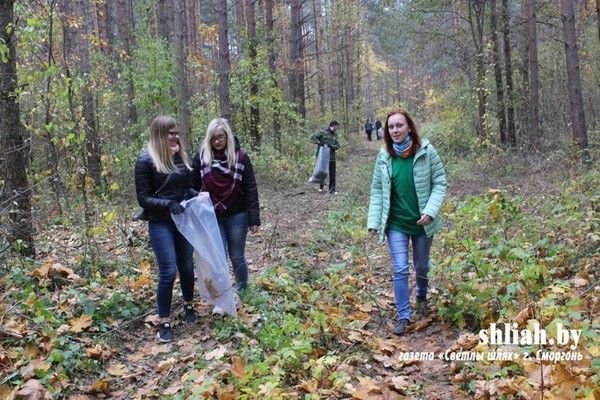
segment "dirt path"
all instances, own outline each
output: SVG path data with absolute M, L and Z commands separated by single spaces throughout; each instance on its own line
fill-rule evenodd
M 290 252 L 297 253 L 298 247 L 302 247 L 302 240 L 320 229 L 319 225 L 329 212 L 336 210 L 346 197 L 353 198 L 360 196 L 359 200 L 368 205 L 368 198 L 361 189 L 360 193 L 352 189 L 370 185 L 370 178 L 375 158 L 383 141 L 357 142 L 343 157 L 338 157 L 337 167 L 338 173 L 337 183 L 339 194 L 333 195 L 318 192 L 316 185 L 307 183 L 300 188 L 284 191 L 276 191 L 268 187 L 261 187 L 261 203 L 264 208 L 261 212 L 263 223 L 260 236 L 249 237 L 248 250 L 249 259 L 253 261 L 268 256 L 272 262 L 283 261 Z M 380 246 L 375 239 L 368 243 L 366 249 L 368 266 L 372 271 L 372 285 L 384 291 L 384 299 L 374 299 L 386 306 L 376 306 L 372 312 L 372 321 L 364 328 L 382 340 L 392 342 L 396 348 L 408 352 L 434 352 L 436 355 L 453 346 L 458 334 L 457 329 L 443 323 L 431 307 L 428 317 L 415 320 L 409 334 L 400 339 L 390 334 L 394 324 L 393 294 L 387 246 Z M 404 372 L 417 389 L 412 398 L 435 399 L 459 399 L 464 398 L 450 379 L 452 375 L 449 362 L 436 359 L 408 365 Z M 385 359 L 373 366 L 373 371 L 379 371 L 374 375 L 398 374 L 389 364 L 389 360 Z M 369 182 L 357 182 L 357 168 L 363 167 L 368 170 Z M 250 273 L 257 273 L 260 268 L 250 265 Z M 415 288 L 414 275 L 410 275 L 410 287 Z

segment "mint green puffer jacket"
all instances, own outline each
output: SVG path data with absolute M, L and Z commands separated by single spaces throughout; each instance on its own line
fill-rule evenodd
M 440 208 L 445 197 L 447 188 L 447 181 L 445 171 L 437 152 L 427 139 L 422 139 L 421 147 L 415 155 L 413 167 L 414 182 L 418 200 L 420 213 L 428 215 L 434 220 L 429 225 L 424 225 L 425 232 L 429 238 L 442 228 L 442 219 L 439 215 Z M 376 230 L 380 233 L 380 241 L 384 240 L 389 216 L 391 192 L 392 158 L 384 147 L 380 151 L 376 161 L 372 181 L 367 227 Z

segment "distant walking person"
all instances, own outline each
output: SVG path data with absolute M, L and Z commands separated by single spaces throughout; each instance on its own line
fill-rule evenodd
M 227 119 L 221 118 L 215 118 L 208 124 L 206 136 L 193 160 L 193 175 L 192 179 L 194 189 L 208 192 L 213 203 L 222 239 L 229 256 L 233 268 L 237 289 L 244 290 L 248 284 L 248 268 L 245 253 L 245 248 L 248 230 L 254 233 L 258 232 L 260 224 L 259 200 L 254 172 L 249 156 L 238 144 Z M 222 313 L 216 307 L 214 313 Z
M 427 310 L 427 297 L 430 248 L 434 234 L 440 230 L 442 223 L 439 211 L 446 194 L 447 184 L 444 168 L 437 152 L 428 140 L 420 138 L 413 120 L 407 112 L 398 110 L 391 113 L 387 116 L 384 129 L 384 144 L 377 157 L 373 174 L 367 226 L 370 232 L 379 232 L 381 242 L 387 236 L 388 245 L 392 263 L 393 286 L 399 322 L 392 331 L 397 335 L 403 335 L 411 318 L 408 281 L 409 270 L 408 253 L 409 241 L 412 242 L 413 256 L 416 278 L 416 308 L 418 314 L 425 314 Z
M 311 141 L 319 146 L 328 146 L 330 149 L 329 176 L 329 192 L 332 194 L 337 194 L 336 187 L 336 165 L 335 152 L 340 146 L 336 131 L 339 125 L 338 121 L 334 120 L 329 123 L 328 128 L 322 130 L 312 135 Z M 319 191 L 323 191 L 325 183 L 321 183 Z M 317 155 L 319 149 L 317 147 Z
M 375 121 L 375 125 L 376 139 L 379 140 L 383 138 L 383 135 L 382 124 L 380 120 Z
M 190 188 L 191 168 L 184 141 L 180 137 L 180 133 L 174 119 L 168 116 L 157 116 L 150 126 L 150 136 L 147 148 L 138 157 L 135 167 L 135 184 L 138 203 L 143 207 L 148 224 L 150 239 L 158 266 L 159 277 L 157 291 L 157 305 L 160 322 L 158 336 L 159 342 L 169 342 L 173 340 L 170 316 L 173 286 L 178 271 L 184 304 L 183 321 L 190 323 L 195 322 L 197 318 L 192 305 L 194 284 L 193 257 L 193 247 L 177 229 L 170 215 L 184 212 L 184 208 L 179 202 L 193 197 L 197 193 Z
M 370 119 L 367 119 L 364 126 L 365 132 L 367 136 L 368 141 L 372 141 L 372 137 L 373 125 Z

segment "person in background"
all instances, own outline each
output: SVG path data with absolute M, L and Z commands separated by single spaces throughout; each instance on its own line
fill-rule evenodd
M 364 126 L 365 132 L 367 136 L 367 140 L 370 141 L 372 141 L 372 137 L 373 125 L 370 119 L 367 119 Z
M 205 137 L 193 160 L 192 186 L 195 190 L 208 192 L 213 204 L 222 239 L 232 264 L 237 288 L 242 291 L 248 284 L 248 268 L 245 253 L 245 249 L 248 230 L 252 233 L 258 232 L 260 224 L 259 200 L 255 176 L 249 156 L 239 145 L 227 120 L 223 118 L 216 118 L 209 123 Z M 215 307 L 214 313 L 221 314 L 221 310 Z
M 392 263 L 393 286 L 399 323 L 392 329 L 395 335 L 404 335 L 411 318 L 411 309 L 409 299 L 408 277 L 409 273 L 408 248 L 411 241 L 416 278 L 416 308 L 418 313 L 424 315 L 427 310 L 427 297 L 430 250 L 434 235 L 443 226 L 439 212 L 447 191 L 447 182 L 444 168 L 436 149 L 425 139 L 421 139 L 414 122 L 406 111 L 398 110 L 389 114 L 385 120 L 384 133 L 384 145 L 377 156 L 372 181 L 367 227 L 371 233 L 379 232 L 381 242 L 387 236 L 389 251 Z
M 383 135 L 382 124 L 380 120 L 377 120 L 375 123 L 375 129 L 377 141 L 383 138 Z
M 175 120 L 168 116 L 157 116 L 151 124 L 149 141 L 146 148 L 139 156 L 135 165 L 135 183 L 137 199 L 141 207 L 146 211 L 150 240 L 157 261 L 159 275 L 157 291 L 157 305 L 160 322 L 159 331 L 157 335 L 160 342 L 169 342 L 173 340 L 173 335 L 170 318 L 173 286 L 178 271 L 184 304 L 183 320 L 188 323 L 197 322 L 197 317 L 192 304 L 194 287 L 193 248 L 177 229 L 170 215 L 184 212 L 184 207 L 179 203 L 194 196 L 196 192 L 191 189 L 191 167 L 184 142 L 181 137 Z
M 340 148 L 339 141 L 336 132 L 340 124 L 336 120 L 332 120 L 327 128 L 313 134 L 311 138 L 311 142 L 317 144 L 317 156 L 319 151 L 319 146 L 328 146 L 330 149 L 329 174 L 329 192 L 332 194 L 337 194 L 336 187 L 336 166 L 335 151 Z M 321 183 L 319 191 L 322 192 L 326 184 Z

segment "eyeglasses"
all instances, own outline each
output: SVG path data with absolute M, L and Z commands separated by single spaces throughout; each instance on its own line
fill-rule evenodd
M 174 136 L 179 135 L 181 132 L 178 130 L 172 129 L 174 130 L 169 130 L 168 133 L 169 135 Z
M 218 135 L 215 135 L 211 137 L 211 142 L 213 142 L 227 140 L 227 139 L 226 135 L 222 134 Z

